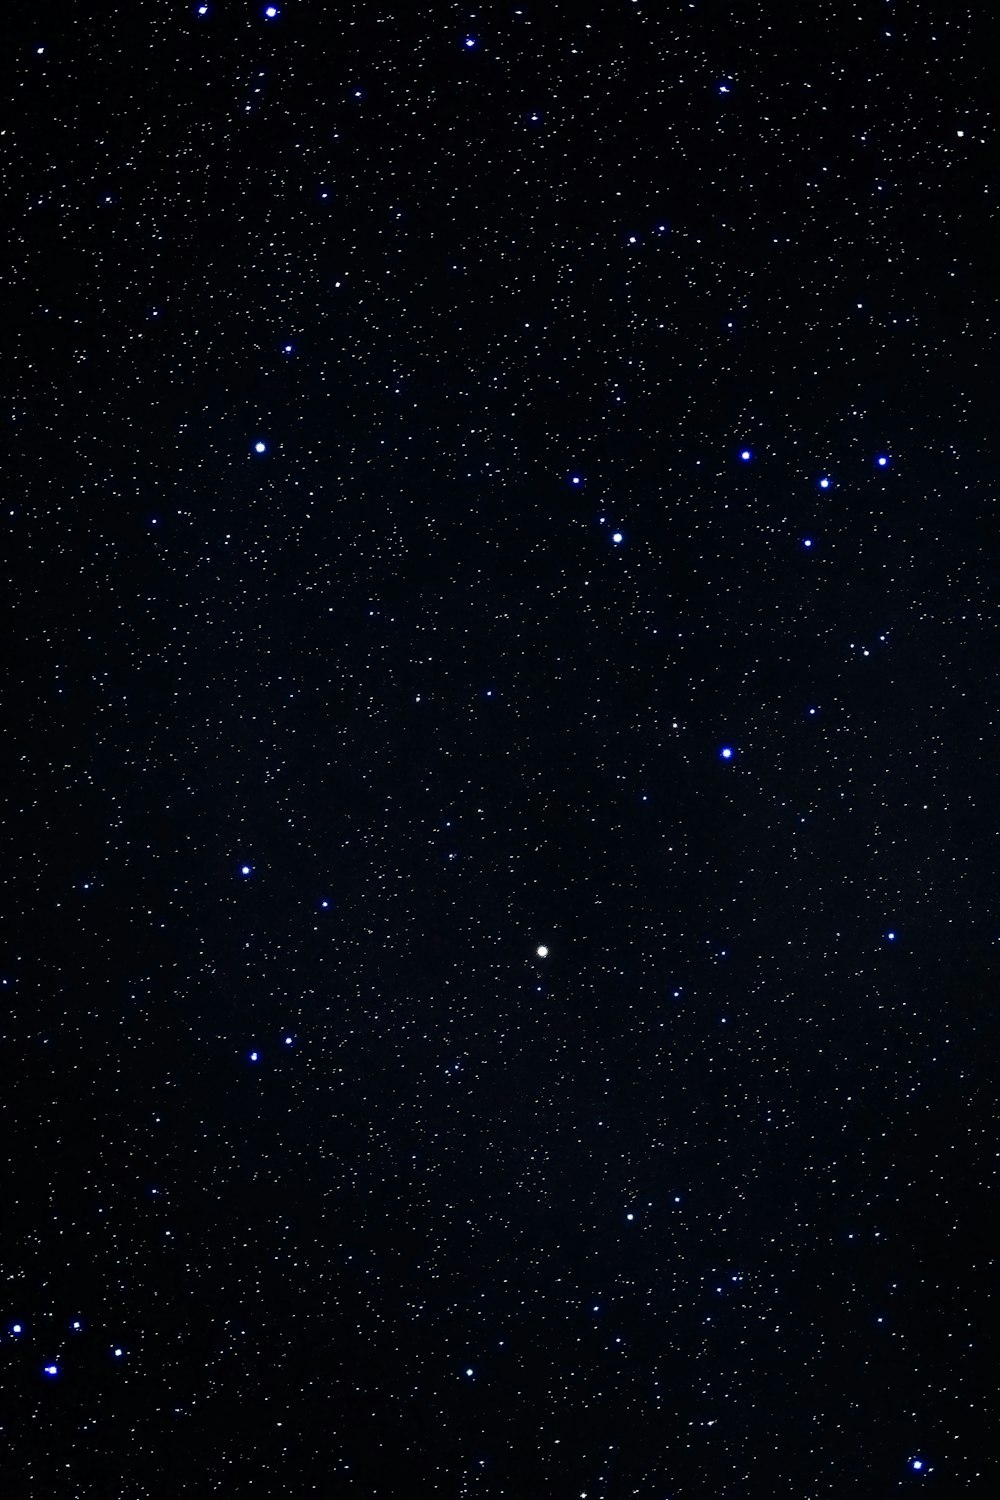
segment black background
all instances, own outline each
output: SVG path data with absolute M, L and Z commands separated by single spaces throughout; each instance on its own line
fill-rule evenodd
M 9 20 L 0 140 L 11 234 L 3 275 L 3 763 L 0 1322 L 4 1494 L 27 1497 L 223 1495 L 645 1497 L 649 1500 L 996 1495 L 995 1261 L 997 917 L 995 379 L 997 177 L 989 7 L 915 3 L 499 5 L 254 5 L 64 4 Z

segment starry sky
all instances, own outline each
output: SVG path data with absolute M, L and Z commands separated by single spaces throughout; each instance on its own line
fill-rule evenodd
M 97 6 L 45 1 L 8 19 L 0 138 L 9 224 L 3 284 L 3 858 L 0 862 L 0 1435 L 10 1500 L 224 1495 L 691 1500 L 998 1494 L 995 1318 L 1000 844 L 996 760 L 996 140 L 989 7 L 934 0 L 658 0 L 482 4 L 218 0 Z

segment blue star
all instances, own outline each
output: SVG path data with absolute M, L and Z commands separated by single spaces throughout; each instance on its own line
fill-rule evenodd
M 830 488 L 832 481 L 828 476 L 821 476 L 818 482 L 819 488 L 826 490 Z
M 889 930 L 891 931 L 887 931 L 886 936 L 887 941 L 892 942 L 896 940 L 897 935 L 895 931 Z
M 809 549 L 813 548 L 813 540 L 810 538 L 804 538 L 802 544 L 804 548 Z
M 745 463 L 752 461 L 753 455 L 752 450 L 745 448 L 740 451 L 739 457 L 741 461 Z
M 887 468 L 890 464 L 890 459 L 888 455 L 884 454 L 879 454 L 876 458 L 876 465 L 880 468 Z
M 617 531 L 612 534 L 611 539 L 614 545 L 619 545 L 624 541 L 623 533 Z
M 59 1372 L 59 1368 L 58 1365 L 53 1363 L 43 1367 L 43 1373 L 48 1377 L 52 1378 L 58 1376 Z
M 463 44 L 466 50 L 472 50 L 476 48 L 477 44 L 477 40 L 474 36 L 467 35 L 464 39 Z
M 264 10 L 264 15 L 266 19 L 271 20 L 276 19 L 279 14 L 279 10 L 277 6 L 273 5 L 267 5 Z
M 257 440 L 254 444 L 254 452 L 260 455 L 264 454 L 267 450 L 267 445 L 265 441 L 261 440 Z
M 720 758 L 728 762 L 734 758 L 735 752 L 733 747 L 726 745 L 719 750 Z
M 258 1051 L 254 1050 L 248 1054 L 249 1061 L 256 1064 L 260 1059 L 260 1055 Z
M 251 876 L 253 872 L 253 867 L 249 864 L 242 864 L 240 867 L 240 875 L 245 878 L 247 878 Z
M 575 487 L 581 486 L 583 482 L 582 476 L 578 474 L 574 474 L 570 476 L 570 483 Z

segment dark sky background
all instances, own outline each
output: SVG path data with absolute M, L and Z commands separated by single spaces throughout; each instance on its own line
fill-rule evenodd
M 2 270 L 3 856 L 0 862 L 0 1430 L 4 1497 L 502 1497 L 506 1500 L 803 1500 L 1000 1494 L 995 1325 L 1000 842 L 997 757 L 996 41 L 988 6 L 872 0 L 483 5 L 343 3 L 62 4 L 20 7 L 6 22 L 0 131 L 8 237 Z

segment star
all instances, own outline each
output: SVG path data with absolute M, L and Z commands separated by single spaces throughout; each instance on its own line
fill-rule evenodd
M 546 958 L 549 954 L 549 948 L 545 945 L 539 945 L 536 949 L 536 953 L 539 958 Z
M 253 867 L 249 864 L 242 864 L 240 867 L 240 875 L 245 878 L 251 876 L 253 872 Z
M 622 543 L 624 539 L 623 534 L 619 531 L 615 531 L 612 535 L 611 539 L 614 544 L 618 545 Z
M 265 441 L 261 440 L 257 440 L 254 444 L 254 452 L 259 455 L 264 454 L 267 450 L 267 445 Z
M 730 761 L 734 758 L 735 752 L 733 747 L 726 745 L 721 748 L 719 753 L 721 758 L 726 761 Z
M 818 482 L 820 489 L 826 490 L 830 488 L 832 480 L 827 476 L 821 476 Z
M 752 450 L 745 448 L 740 451 L 739 457 L 741 461 L 745 463 L 752 461 L 753 455 Z

